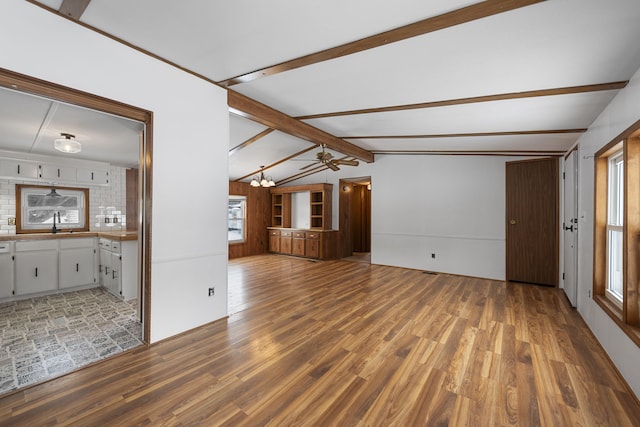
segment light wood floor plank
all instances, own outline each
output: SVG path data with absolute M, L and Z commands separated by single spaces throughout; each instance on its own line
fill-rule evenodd
M 0 398 L 0 426 L 80 425 L 229 426 L 412 426 L 417 425 L 640 426 L 640 407 L 580 317 L 558 289 L 455 276 L 425 274 L 421 271 L 340 261 L 313 262 L 293 257 L 267 255 L 233 260 L 229 265 L 229 317 L 167 340 L 65 376 Z

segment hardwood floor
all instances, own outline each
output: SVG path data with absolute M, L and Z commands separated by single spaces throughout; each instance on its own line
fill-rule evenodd
M 419 271 L 341 261 L 314 262 L 292 257 L 269 255 L 232 260 L 229 265 L 230 317 L 182 335 L 0 399 L 0 424 L 29 426 L 50 425 L 173 425 L 286 426 L 293 425 L 380 426 L 462 425 L 479 426 L 512 425 L 640 426 L 640 408 L 578 315 L 556 289 L 453 276 L 425 274 Z

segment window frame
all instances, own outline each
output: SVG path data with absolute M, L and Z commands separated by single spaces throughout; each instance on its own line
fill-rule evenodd
M 25 217 L 27 210 L 27 204 L 23 197 L 28 194 L 39 193 L 43 194 L 51 191 L 52 185 L 16 184 L 15 188 L 16 196 L 16 234 L 48 233 L 52 233 L 52 225 L 45 228 L 37 228 L 28 226 L 28 222 Z M 63 224 L 57 227 L 57 232 L 84 232 L 89 231 L 90 221 L 89 223 L 90 200 L 88 188 L 72 187 L 61 187 L 55 186 L 56 192 L 62 195 L 74 195 L 80 193 L 82 201 L 82 206 L 79 213 L 79 226 L 71 226 Z
M 247 229 L 247 197 L 239 195 L 228 195 L 228 213 L 227 218 L 228 240 L 228 244 L 240 244 L 246 242 Z M 241 238 L 237 239 L 231 240 L 229 236 L 230 224 L 231 220 L 232 221 L 240 222 L 241 226 Z M 230 214 L 231 207 L 230 205 L 232 201 L 239 201 L 241 204 L 241 216 L 232 218 L 231 219 Z
M 640 287 L 640 121 L 628 129 L 598 151 L 595 155 L 594 235 L 593 284 L 593 299 L 618 325 L 636 344 L 640 347 L 640 306 L 638 296 Z M 616 298 L 608 288 L 608 277 L 609 233 L 611 229 L 622 230 L 622 300 Z M 612 190 L 610 183 L 611 171 L 611 161 L 622 151 L 623 164 L 622 199 L 622 224 L 610 225 L 609 218 L 611 209 L 609 201 Z

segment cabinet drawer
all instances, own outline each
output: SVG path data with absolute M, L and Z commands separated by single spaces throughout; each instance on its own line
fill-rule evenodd
M 15 244 L 15 248 L 16 252 L 30 251 L 47 250 L 58 250 L 58 240 L 43 240 L 41 241 L 17 241 Z
M 120 251 L 121 245 L 119 241 L 111 241 L 111 251 L 119 253 Z
M 7 253 L 11 252 L 11 242 L 0 242 L 0 253 Z
M 103 238 L 100 238 L 98 243 L 100 248 L 104 249 L 111 250 L 111 241 Z
M 273 236 L 280 236 L 280 231 L 278 230 L 270 230 L 270 235 Z
M 313 232 L 307 232 L 306 234 L 306 238 L 309 239 L 313 239 L 318 240 L 320 237 L 319 233 Z
M 293 237 L 296 238 L 304 238 L 306 237 L 306 233 L 304 232 L 297 231 L 293 232 Z
M 280 235 L 282 236 L 280 237 L 290 237 L 292 236 L 292 232 L 290 231 L 283 231 L 285 230 L 281 231 Z

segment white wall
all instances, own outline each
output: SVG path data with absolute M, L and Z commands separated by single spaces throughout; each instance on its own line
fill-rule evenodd
M 640 69 L 634 76 L 625 89 L 621 90 L 618 94 L 579 140 L 579 195 L 578 202 L 579 224 L 578 247 L 578 310 L 586 322 L 637 396 L 640 396 L 640 370 L 638 366 L 640 359 L 640 348 L 634 344 L 591 298 L 593 263 L 593 248 L 594 176 L 594 165 L 593 154 L 640 119 Z
M 151 342 L 162 339 L 227 315 L 227 263 L 226 212 L 228 185 L 228 112 L 226 102 L 226 91 L 21 0 L 3 0 L 0 22 L 0 67 L 95 94 L 149 110 L 154 113 L 153 144 L 153 210 L 151 284 Z M 207 288 L 215 285 L 216 295 L 208 299 Z
M 405 155 L 377 155 L 374 164 L 362 164 L 357 168 L 342 167 L 339 172 L 323 172 L 294 183 L 328 182 L 333 184 L 333 228 L 338 229 L 339 178 L 370 176 L 372 183 L 372 263 L 503 280 L 505 275 L 505 163 L 523 158 L 488 156 L 427 156 Z M 437 257 L 431 258 L 433 252 Z

